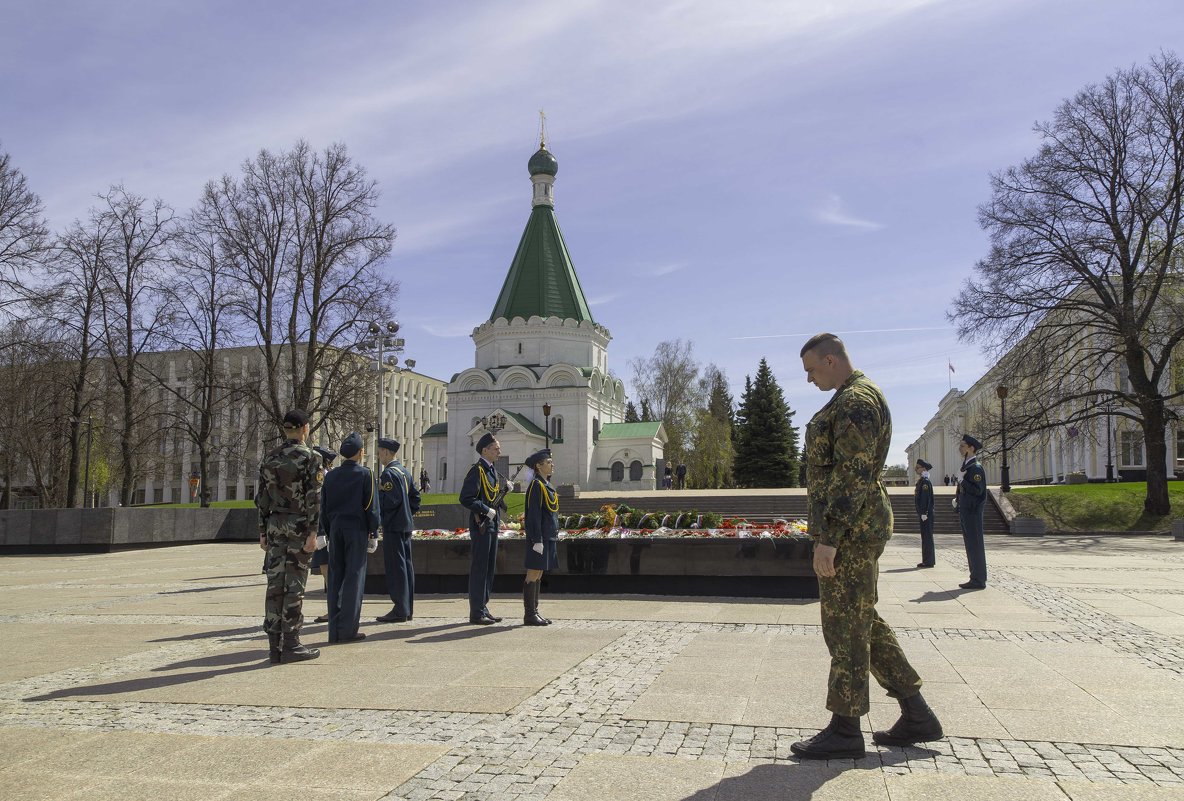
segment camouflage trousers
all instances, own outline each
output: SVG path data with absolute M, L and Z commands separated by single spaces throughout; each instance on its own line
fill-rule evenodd
M 885 547 L 885 542 L 841 543 L 836 556 L 836 576 L 819 578 L 822 630 L 831 658 L 826 708 L 836 714 L 858 718 L 869 711 L 869 673 L 888 691 L 888 695 L 898 699 L 912 696 L 920 691 L 922 680 L 909 663 L 892 630 L 876 612 L 878 571 L 878 560 Z
M 304 537 L 293 537 L 269 531 L 265 563 L 267 577 L 264 628 L 268 634 L 298 633 L 303 622 L 302 605 L 312 554 L 303 551 Z

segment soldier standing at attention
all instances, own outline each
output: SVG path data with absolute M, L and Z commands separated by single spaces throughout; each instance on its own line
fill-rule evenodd
M 487 432 L 476 442 L 476 450 L 480 457 L 467 473 L 460 492 L 459 501 L 470 513 L 471 564 L 468 589 L 470 611 L 469 622 L 478 625 L 487 625 L 500 622 L 503 618 L 493 616 L 488 609 L 488 601 L 494 580 L 499 531 L 498 508 L 504 488 L 493 464 L 501 453 L 500 444 L 492 434 Z
M 970 580 L 958 586 L 963 589 L 972 590 L 985 589 L 987 576 L 983 527 L 984 506 L 987 494 L 985 472 L 977 460 L 977 454 L 982 448 L 981 441 L 966 433 L 958 445 L 963 461 L 961 479 L 956 481 L 955 507 L 958 511 L 970 573 Z
M 558 493 L 549 483 L 554 467 L 550 449 L 544 449 L 529 456 L 524 463 L 535 473 L 526 490 L 524 524 L 527 547 L 524 564 L 527 570 L 523 591 L 524 609 L 524 626 L 550 625 L 552 621 L 540 615 L 538 611 L 541 579 L 544 572 L 558 567 L 557 545 L 558 533 Z
M 420 496 L 410 472 L 395 457 L 402 444 L 391 438 L 378 438 L 378 459 L 385 466 L 379 478 L 380 505 L 383 533 L 383 557 L 387 589 L 393 604 L 391 612 L 377 618 L 378 622 L 404 622 L 412 620 L 413 612 L 415 576 L 412 558 L 412 533 L 414 528 L 413 515 L 420 507 Z
M 918 459 L 915 468 L 918 478 L 914 492 L 915 505 L 920 522 L 922 553 L 922 561 L 916 566 L 920 568 L 930 568 L 935 566 L 934 524 L 934 500 L 933 487 L 929 475 L 932 465 L 923 459 Z
M 267 577 L 264 627 L 269 639 L 269 659 L 272 664 L 297 662 L 317 658 L 320 650 L 307 648 L 300 643 L 299 634 L 303 621 L 302 606 L 311 555 L 315 548 L 320 514 L 321 460 L 305 443 L 310 430 L 308 414 L 299 408 L 287 412 L 283 420 L 284 442 L 265 457 L 261 463 L 258 490 L 255 498 L 259 519 L 260 547 L 266 551 L 265 570 Z
M 328 563 L 327 530 L 322 516 L 318 528 L 318 535 L 316 541 L 317 550 L 313 553 L 309 570 L 318 572 L 322 576 L 323 588 L 327 597 L 328 587 Z M 319 477 L 322 483 L 324 474 L 331 470 L 333 461 L 337 458 L 338 454 L 331 449 L 318 445 L 312 448 L 322 459 L 322 469 Z M 328 621 L 328 614 L 316 617 L 314 623 L 324 623 Z
M 862 372 L 853 369 L 841 339 L 825 332 L 808 339 L 800 353 L 808 381 L 824 391 L 836 390 L 835 394 L 807 425 L 805 448 L 809 509 L 808 529 L 815 542 L 813 565 L 818 578 L 823 636 L 831 656 L 826 706 L 833 718 L 818 735 L 790 746 L 798 756 L 811 759 L 860 758 L 866 754 L 859 718 L 869 711 L 869 671 L 901 706 L 902 716 L 889 730 L 874 732 L 872 741 L 882 745 L 904 745 L 941 738 L 942 726 L 920 694 L 922 681 L 905 656 L 893 632 L 876 612 L 878 561 L 891 534 L 893 518 L 888 496 L 881 479 L 891 437 L 891 416 L 882 392 Z
M 358 631 L 363 597 L 370 537 L 377 544 L 378 515 L 374 497 L 374 483 L 371 471 L 360 463 L 366 458 L 361 435 L 354 431 L 342 441 L 339 451 L 344 460 L 342 465 L 327 474 L 323 489 L 323 513 L 329 534 L 329 592 L 328 603 L 329 643 L 346 643 L 365 639 L 365 634 Z

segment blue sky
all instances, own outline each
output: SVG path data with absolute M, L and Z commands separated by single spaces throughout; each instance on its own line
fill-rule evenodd
M 7 2 L 0 41 L 0 140 L 40 195 L 55 229 L 86 213 L 94 195 L 115 182 L 187 210 L 206 181 L 232 171 L 261 148 L 283 149 L 302 137 L 318 148 L 342 140 L 383 188 L 380 217 L 399 228 L 389 273 L 401 283 L 400 318 L 416 368 L 444 379 L 473 364 L 472 328 L 488 317 L 529 213 L 531 192 L 525 164 L 537 145 L 538 109 L 547 110 L 549 147 L 559 160 L 556 212 L 595 317 L 613 332 L 609 366 L 628 383 L 631 358 L 650 354 L 662 339 L 691 339 L 698 359 L 723 367 L 737 396 L 761 357 L 767 357 L 802 425 L 829 397 L 805 383 L 797 349 L 820 329 L 843 333 L 856 364 L 884 387 L 895 416 L 892 462 L 900 462 L 950 384 L 946 361 L 955 364 L 954 386 L 968 387 L 988 366 L 978 348 L 958 342 L 944 314 L 988 244 L 977 223 L 977 206 L 989 198 L 988 175 L 1035 153 L 1038 143 L 1031 126 L 1082 87 L 1173 45 L 1184 26 L 1184 5 L 1175 0 L 904 0 L 668 2 L 541 2 L 126 2 Z

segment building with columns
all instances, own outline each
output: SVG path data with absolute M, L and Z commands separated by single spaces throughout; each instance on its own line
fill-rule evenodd
M 431 427 L 424 436 L 424 455 L 435 490 L 456 493 L 468 468 L 476 458 L 474 443 L 488 430 L 493 430 L 502 445 L 502 472 L 512 476 L 530 453 L 550 445 L 555 463 L 555 484 L 574 484 L 586 489 L 653 489 L 667 439 L 662 422 L 624 424 L 625 393 L 623 383 L 609 372 L 608 352 L 611 333 L 593 318 L 554 213 L 554 190 L 558 164 L 543 140 L 528 164 L 532 187 L 532 211 L 490 318 L 472 331 L 475 350 L 474 366 L 453 376 L 447 386 L 448 423 Z

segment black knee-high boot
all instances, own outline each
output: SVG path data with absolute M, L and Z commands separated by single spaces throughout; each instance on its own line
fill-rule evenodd
M 538 610 L 540 598 L 541 586 L 541 577 L 540 580 L 533 583 L 534 585 L 533 594 L 534 606 L 536 614 L 544 621 L 546 625 L 550 625 L 552 621 L 539 613 Z
M 523 589 L 524 615 L 524 626 L 544 626 L 549 623 L 537 613 L 538 595 L 538 589 L 539 581 L 533 582 L 525 582 Z

